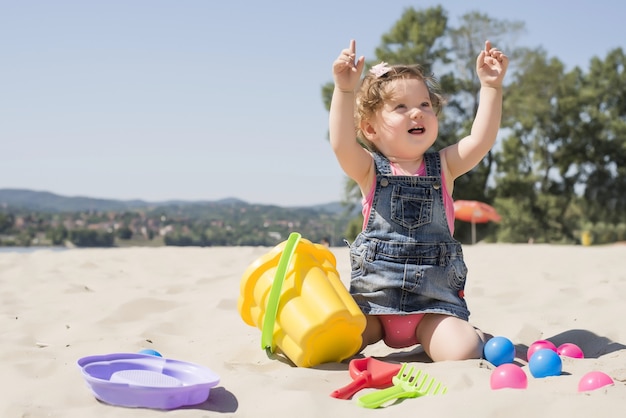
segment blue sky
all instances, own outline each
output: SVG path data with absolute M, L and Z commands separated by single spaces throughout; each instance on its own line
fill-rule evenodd
M 321 86 L 332 80 L 331 63 L 352 38 L 357 39 L 357 53 L 371 59 L 383 33 L 390 29 L 408 6 L 420 9 L 442 4 L 453 24 L 465 12 L 478 11 L 497 19 L 525 21 L 526 32 L 518 41 L 518 46 L 541 47 L 571 68 L 577 65 L 586 70 L 592 56 L 604 58 L 609 50 L 626 46 L 623 27 L 626 5 L 606 0 L 573 3 L 569 0 L 483 1 L 318 0 L 307 2 L 290 1 L 136 0 L 37 0 L 0 1 L 0 115 L 0 188 L 24 188 L 74 196 L 158 201 L 167 199 L 208 200 L 236 197 L 249 202 L 290 206 L 341 201 L 345 179 L 326 140 L 328 116 L 321 99 Z

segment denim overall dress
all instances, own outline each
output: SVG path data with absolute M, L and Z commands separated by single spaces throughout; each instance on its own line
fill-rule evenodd
M 376 182 L 371 211 L 364 230 L 360 233 L 350 247 L 351 273 L 350 292 L 364 314 L 373 315 L 420 313 L 435 313 L 451 315 L 467 320 L 469 313 L 463 294 L 466 280 L 467 270 L 463 257 L 461 244 L 451 236 L 445 214 L 439 153 L 433 152 L 424 155 L 426 176 L 393 176 L 389 161 L 382 155 L 374 154 L 376 170 Z

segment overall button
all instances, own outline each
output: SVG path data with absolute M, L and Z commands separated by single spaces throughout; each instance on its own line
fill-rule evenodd
M 433 187 L 435 190 L 439 190 L 441 186 L 439 183 L 435 183 L 433 186 Z
M 388 186 L 389 182 L 388 179 L 384 178 L 382 180 L 381 178 L 380 184 L 383 188 L 384 187 Z

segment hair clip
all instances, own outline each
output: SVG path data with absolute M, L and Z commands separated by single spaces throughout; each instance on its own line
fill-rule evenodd
M 387 73 L 391 70 L 391 68 L 386 62 L 382 62 L 374 66 L 368 71 L 372 74 L 377 78 L 381 77 Z

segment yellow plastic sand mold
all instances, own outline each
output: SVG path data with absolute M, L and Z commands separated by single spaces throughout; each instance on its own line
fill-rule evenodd
M 336 268 L 336 260 L 332 252 L 326 247 L 303 238 L 297 233 L 292 233 L 289 238 L 250 264 L 244 273 L 241 281 L 238 309 L 243 321 L 262 330 L 261 347 L 271 352 L 277 347 L 298 367 L 310 367 L 329 362 L 339 362 L 357 353 L 362 343 L 361 335 L 365 327 L 365 317 L 341 281 Z

